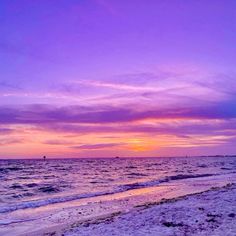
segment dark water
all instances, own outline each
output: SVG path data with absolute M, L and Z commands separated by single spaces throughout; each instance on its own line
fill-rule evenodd
M 0 160 L 0 213 L 5 213 L 19 209 L 43 206 L 59 202 L 64 202 L 89 197 L 109 194 L 126 191 L 132 189 L 141 188 L 149 186 L 157 186 L 161 183 L 181 179 L 224 174 L 236 172 L 236 157 L 187 157 L 185 158 L 150 158 L 108 159 L 77 159 L 49 160 L 45 161 L 41 160 Z

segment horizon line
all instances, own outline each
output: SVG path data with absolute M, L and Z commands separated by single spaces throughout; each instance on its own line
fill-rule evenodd
M 236 157 L 236 154 L 217 154 L 215 155 L 190 155 L 172 156 L 133 156 L 135 157 L 127 156 L 128 157 L 122 156 L 104 157 L 51 157 L 51 158 L 46 156 L 46 160 L 50 160 L 69 159 L 123 159 L 142 158 L 183 158 L 202 157 Z M 0 156 L 0 160 L 43 160 L 43 156 L 41 157 L 37 157 L 21 158 L 19 157 L 7 158 L 8 157 L 2 158 Z

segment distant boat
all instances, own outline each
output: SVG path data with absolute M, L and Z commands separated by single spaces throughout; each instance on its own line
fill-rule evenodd
M 46 160 L 46 156 L 43 156 L 43 160 L 45 161 Z
M 117 156 L 114 158 L 118 159 L 121 157 Z

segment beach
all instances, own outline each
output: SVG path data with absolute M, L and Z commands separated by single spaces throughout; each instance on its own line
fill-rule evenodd
M 0 0 L 0 216 L 0 236 L 236 236 L 236 45 L 236 0 L 97 0 Z
M 35 236 L 62 235 L 67 236 L 84 235 L 162 235 L 224 235 L 231 236 L 235 235 L 235 227 L 236 185 L 235 161 L 234 157 L 226 158 L 199 158 L 127 159 L 114 161 L 114 159 L 76 160 L 61 160 L 49 161 L 46 166 L 44 162 L 36 161 L 18 161 L 17 166 L 15 162 L 2 163 L 3 168 L 1 177 L 4 189 L 9 186 L 8 192 L 2 190 L 0 209 L 0 236 Z M 89 176 L 89 181 L 86 177 L 88 168 L 93 170 Z M 51 171 L 51 180 L 47 173 Z M 70 168 L 70 173 L 66 174 L 68 168 Z
M 136 209 L 126 214 L 115 214 L 108 217 L 83 222 L 67 231 L 64 236 L 74 236 L 79 235 L 83 236 L 94 235 L 102 235 L 106 236 L 113 235 L 135 235 L 139 236 L 150 235 L 154 236 L 158 235 L 162 236 L 183 235 L 222 235 L 232 236 L 236 235 L 236 227 L 235 223 L 236 215 L 236 185 L 230 185 L 230 184 L 224 187 L 214 189 L 201 193 L 169 200 L 164 200 L 157 203 L 146 204 L 138 206 Z

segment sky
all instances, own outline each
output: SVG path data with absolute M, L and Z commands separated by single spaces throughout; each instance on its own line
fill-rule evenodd
M 52 158 L 99 157 L 137 157 L 236 154 L 236 8 L 236 1 L 231 0 L 102 0 L 1 0 L 0 6 L 0 158 L 40 158 L 45 155 Z

